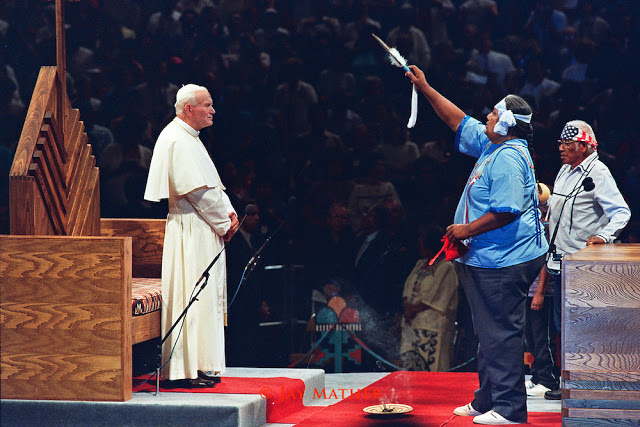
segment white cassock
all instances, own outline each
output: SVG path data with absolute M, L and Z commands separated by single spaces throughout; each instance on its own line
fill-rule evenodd
M 177 117 L 161 132 L 155 145 L 144 198 L 155 202 L 168 197 L 169 209 L 165 232 L 162 266 L 162 334 L 163 338 L 197 291 L 195 284 L 212 260 L 221 252 L 224 244 L 223 237 L 232 225 L 229 214 L 235 212 L 225 192 L 217 171 L 206 149 L 198 137 L 199 133 Z M 225 367 L 224 334 L 227 307 L 226 266 L 224 250 L 211 269 L 207 285 L 189 309 L 186 315 L 165 342 L 162 351 L 162 378 L 171 380 L 197 377 L 197 371 L 223 371 Z

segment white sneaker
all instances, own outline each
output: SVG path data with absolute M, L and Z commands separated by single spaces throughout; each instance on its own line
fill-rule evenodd
M 541 384 L 538 384 L 533 387 L 528 389 L 527 390 L 526 392 L 528 396 L 544 396 L 545 392 L 549 391 L 550 389 L 545 386 Z
M 508 420 L 496 412 L 492 410 L 481 415 L 474 417 L 473 423 L 477 424 L 488 425 L 500 425 L 519 424 L 523 424 L 518 422 Z
M 530 380 L 526 380 L 525 383 L 525 388 L 528 390 L 534 387 L 537 385 Z
M 462 416 L 477 416 L 483 414 L 472 407 L 471 403 L 467 404 L 456 408 L 453 412 L 455 415 Z

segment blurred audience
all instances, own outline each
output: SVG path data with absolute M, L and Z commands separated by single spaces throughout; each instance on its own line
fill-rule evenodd
M 101 216 L 162 217 L 167 208 L 145 205 L 140 191 L 155 138 L 173 114 L 174 94 L 187 80 L 209 87 L 218 113 L 214 125 L 199 135 L 212 156 L 222 166 L 223 181 L 237 207 L 251 199 L 260 209 L 259 235 L 265 237 L 282 228 L 268 249 L 269 263 L 305 263 L 310 288 L 317 287 L 347 261 L 360 277 L 379 284 L 363 289 L 367 297 L 385 295 L 371 305 L 401 314 L 402 281 L 371 273 L 379 270 L 378 256 L 405 256 L 404 265 L 414 265 L 419 258 L 414 245 L 420 224 L 447 227 L 465 179 L 467 157 L 446 151 L 446 138 L 436 114 L 420 102 L 417 126 L 406 129 L 411 91 L 401 70 L 393 66 L 370 34 L 375 33 L 432 76 L 434 82 L 480 121 L 493 106 L 492 101 L 513 92 L 533 101 L 535 127 L 536 171 L 539 181 L 550 183 L 559 167 L 555 153 L 557 136 L 565 122 L 576 118 L 592 123 L 598 137 L 600 158 L 610 169 L 631 209 L 640 208 L 639 133 L 631 126 L 640 116 L 640 76 L 633 72 L 640 60 L 640 2 L 581 0 L 509 2 L 502 0 L 446 0 L 379 2 L 369 0 L 318 2 L 239 2 L 164 0 L 155 2 L 129 3 L 123 8 L 96 1 L 71 2 L 66 5 L 68 94 L 74 108 L 78 108 L 101 174 Z M 0 2 L 0 174 L 0 232 L 9 232 L 8 175 L 40 67 L 55 64 L 55 2 Z M 378 230 L 391 252 L 383 251 L 371 259 L 341 256 L 358 232 L 363 243 L 373 232 L 359 221 L 383 206 L 391 222 Z M 619 240 L 637 241 L 640 224 L 631 222 Z M 343 217 L 351 215 L 347 228 Z

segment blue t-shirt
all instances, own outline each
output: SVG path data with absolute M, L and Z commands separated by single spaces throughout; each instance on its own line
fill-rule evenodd
M 470 238 L 468 242 L 469 251 L 456 261 L 473 266 L 487 268 L 500 268 L 518 264 L 532 260 L 546 253 L 548 246 L 540 220 L 536 182 L 531 158 L 527 148 L 527 141 L 520 139 L 513 139 L 501 144 L 492 144 L 484 133 L 486 126 L 467 115 L 462 121 L 457 131 L 455 145 L 460 152 L 474 157 L 478 159 L 458 204 L 453 222 L 460 224 L 473 222 L 488 212 L 500 213 L 509 212 L 517 215 L 516 219 L 503 227 Z

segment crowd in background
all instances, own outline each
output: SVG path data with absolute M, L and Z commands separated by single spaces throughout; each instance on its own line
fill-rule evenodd
M 251 232 L 268 238 L 283 222 L 287 225 L 266 253 L 264 263 L 305 265 L 302 298 L 310 298 L 312 288 L 329 295 L 365 284 L 376 292 L 372 306 L 401 314 L 403 284 L 419 257 L 418 236 L 437 236 L 450 222 L 473 160 L 453 151 L 453 136 L 421 97 L 416 127 L 407 130 L 412 89 L 402 70 L 393 66 L 371 35 L 375 33 L 425 72 L 430 83 L 468 114 L 483 122 L 497 100 L 510 92 L 524 97 L 533 108 L 535 164 L 538 180 L 551 186 L 561 164 L 556 143 L 566 121 L 582 118 L 594 127 L 600 158 L 608 165 L 633 213 L 640 211 L 640 94 L 639 53 L 640 3 L 633 0 L 268 0 L 83 0 L 66 4 L 67 91 L 73 107 L 78 108 L 101 174 L 101 217 L 166 217 L 166 205 L 146 203 L 142 197 L 153 146 L 159 133 L 174 116 L 175 93 L 183 83 L 196 83 L 208 88 L 214 100 L 214 125 L 200 134 L 241 217 L 248 202 L 259 208 L 260 221 Z M 8 174 L 40 66 L 55 65 L 55 3 L 41 0 L 7 1 L 0 3 L 0 221 L 0 233 L 8 233 Z M 387 238 L 374 257 L 360 259 L 365 237 L 377 231 Z M 620 237 L 623 242 L 638 242 L 638 225 L 630 224 Z M 277 303 L 271 311 L 262 306 L 258 313 L 277 314 Z

